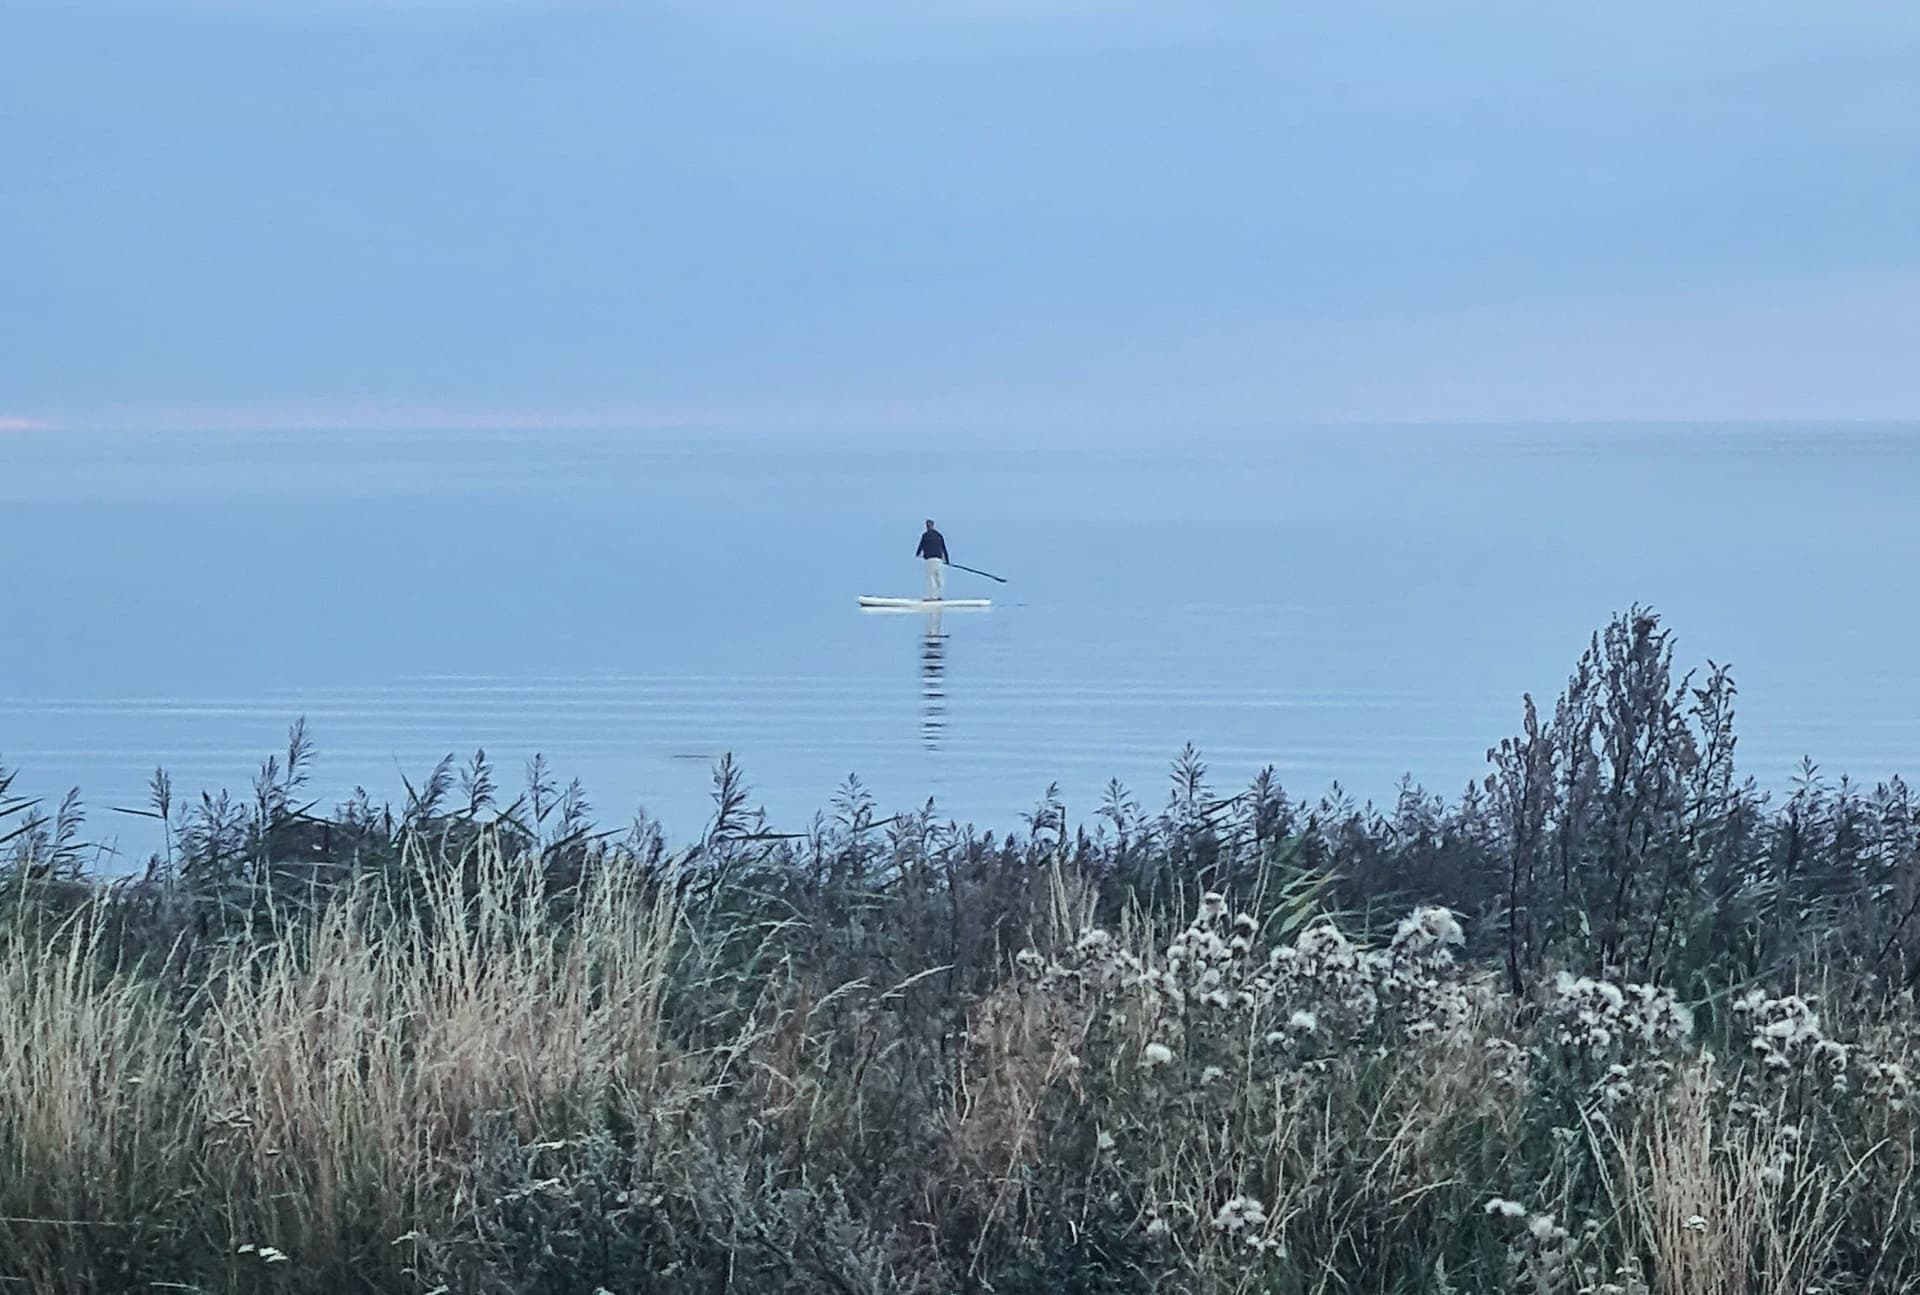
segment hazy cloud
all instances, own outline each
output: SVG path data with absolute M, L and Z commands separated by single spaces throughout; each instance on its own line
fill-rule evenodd
M 1323 418 L 1711 416 L 1920 412 L 1906 365 L 1920 231 L 1920 7 L 1720 0 L 1585 7 L 1378 0 L 1339 6 L 1128 0 L 820 0 L 565 0 L 27 0 L 0 20 L 0 243 L 15 251 L 0 302 L 0 387 L 12 408 L 78 420 L 256 416 L 266 420 L 906 418 Z

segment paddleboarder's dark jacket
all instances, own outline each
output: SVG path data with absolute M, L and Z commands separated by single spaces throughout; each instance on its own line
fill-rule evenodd
M 949 561 L 944 538 L 938 530 L 929 529 L 923 532 L 915 555 L 924 559 L 937 558 L 943 562 Z

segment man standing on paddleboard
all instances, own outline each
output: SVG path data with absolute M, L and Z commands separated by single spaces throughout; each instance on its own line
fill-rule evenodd
M 948 560 L 947 548 L 943 537 L 932 519 L 926 519 L 925 530 L 919 541 L 916 555 L 925 561 L 927 584 L 927 598 L 930 602 L 943 600 L 944 586 L 944 567 Z

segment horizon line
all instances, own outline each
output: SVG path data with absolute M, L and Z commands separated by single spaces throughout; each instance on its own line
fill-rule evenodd
M 1248 430 L 1404 428 L 1641 427 L 1885 427 L 1920 426 L 1920 414 L 1868 417 L 1786 413 L 1764 417 L 1660 415 L 1626 418 L 1565 415 L 1405 418 L 1353 417 L 1197 417 L 1192 419 L 1103 417 L 1097 415 L 929 416 L 925 411 L 889 410 L 818 412 L 770 409 L 704 410 L 482 410 L 417 406 L 357 407 L 351 405 L 304 410 L 238 407 L 109 413 L 0 415 L 0 433 L 194 433 L 585 431 L 638 432 L 920 428 L 993 430 L 1044 427 L 1123 430 L 1194 429 Z

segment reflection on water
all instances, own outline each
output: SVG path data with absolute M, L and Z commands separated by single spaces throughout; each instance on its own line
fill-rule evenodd
M 945 660 L 945 635 L 943 631 L 943 614 L 938 608 L 927 614 L 921 646 L 922 716 L 922 741 L 927 750 L 938 750 L 944 726 L 945 700 L 944 680 Z

